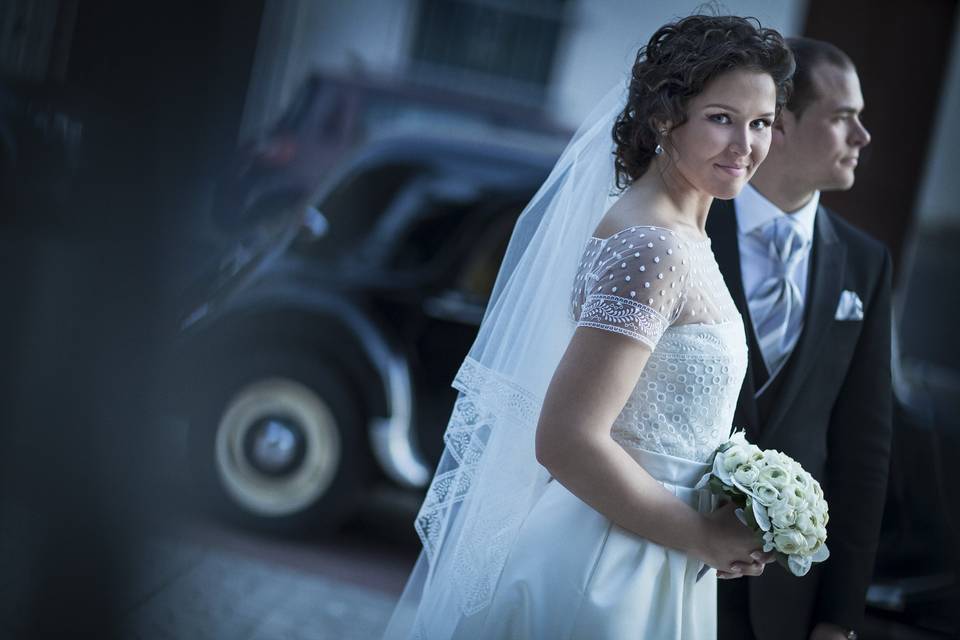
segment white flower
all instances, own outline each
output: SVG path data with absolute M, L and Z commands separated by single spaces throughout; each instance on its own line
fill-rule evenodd
M 808 511 L 801 511 L 797 513 L 796 522 L 796 527 L 803 535 L 815 535 L 817 531 L 817 523 L 814 516 Z
M 780 499 L 768 508 L 768 513 L 774 526 L 781 529 L 787 528 L 795 524 L 797 516 L 797 511 L 784 499 Z
M 785 469 L 791 469 L 795 463 L 795 462 L 792 458 L 781 452 L 776 450 L 764 450 L 764 458 L 768 464 L 771 464 L 779 466 Z
M 750 446 L 749 440 L 747 442 L 745 430 L 737 430 L 732 433 L 729 437 L 726 444 L 733 445 Z
M 791 470 L 792 476 L 792 483 L 802 489 L 804 492 L 808 492 L 811 496 L 815 496 L 812 489 L 813 481 L 812 476 L 801 467 L 798 463 L 795 463 Z
M 746 463 L 739 466 L 734 473 L 733 477 L 737 484 L 741 486 L 752 487 L 761 474 L 761 470 L 754 465 L 749 463 Z
M 760 471 L 759 477 L 774 487 L 779 490 L 783 489 L 791 484 L 792 475 L 789 468 L 782 465 L 776 462 L 772 462 L 768 461 L 767 465 Z
M 811 476 L 811 479 L 813 488 L 813 492 L 815 496 L 819 499 L 823 499 L 824 497 L 823 493 L 822 488 L 819 482 Z
M 753 497 L 767 508 L 781 498 L 780 492 L 775 487 L 764 481 L 761 480 L 753 485 Z
M 806 555 L 814 555 L 818 553 L 820 549 L 824 546 L 824 540 L 814 537 L 811 542 L 808 538 L 808 549 Z
M 742 446 L 735 445 L 721 452 L 718 452 L 715 459 L 713 473 L 725 484 L 732 485 L 732 475 L 740 465 L 746 463 L 749 458 L 749 452 Z
M 792 529 L 775 531 L 774 538 L 774 543 L 778 551 L 788 555 L 800 553 L 806 546 L 806 539 L 800 532 Z
M 813 500 L 811 505 L 809 506 L 808 510 L 812 515 L 817 523 L 824 526 L 826 523 L 828 512 L 826 503 L 821 500 Z
M 780 494 L 788 501 L 790 505 L 799 510 L 805 508 L 806 504 L 806 497 L 803 491 L 797 487 L 791 486 L 787 486 Z
M 808 491 L 806 498 L 806 505 L 805 510 L 810 512 L 817 524 L 825 524 L 827 519 L 828 511 L 828 507 L 826 501 L 821 498 L 818 498 Z

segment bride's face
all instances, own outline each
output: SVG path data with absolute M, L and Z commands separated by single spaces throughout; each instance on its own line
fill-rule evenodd
M 713 79 L 698 96 L 692 98 L 688 104 L 687 121 L 666 134 L 664 146 L 670 157 L 665 171 L 677 173 L 676 177 L 698 190 L 717 198 L 732 199 L 750 179 L 767 154 L 771 141 L 771 127 L 775 115 L 776 91 L 773 79 L 766 73 L 744 70 L 732 70 Z

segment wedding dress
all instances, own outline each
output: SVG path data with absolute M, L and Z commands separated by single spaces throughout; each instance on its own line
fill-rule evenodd
M 613 425 L 612 436 L 649 474 L 699 512 L 709 512 L 716 505 L 708 493 L 691 488 L 710 467 L 706 462 L 714 449 L 728 437 L 739 391 L 748 363 L 743 325 L 710 248 L 710 241 L 691 242 L 669 229 L 638 225 L 606 238 L 589 239 L 573 287 L 570 321 L 582 327 L 614 332 L 642 342 L 654 349 L 631 395 Z M 550 481 L 523 521 L 486 610 L 460 619 L 454 638 L 640 639 L 704 639 L 716 636 L 716 575 L 711 570 L 698 582 L 699 562 L 686 554 L 648 541 L 611 523 L 556 481 Z
M 568 144 L 552 171 L 517 221 L 477 338 L 452 384 L 460 392 L 444 435 L 445 449 L 415 523 L 424 547 L 384 634 L 385 640 L 512 639 L 702 639 L 716 636 L 715 575 L 711 570 L 698 583 L 699 562 L 683 553 L 654 544 L 616 526 L 565 489 L 535 459 L 535 434 L 545 392 L 575 330 L 612 331 L 650 346 L 652 353 L 631 395 L 612 426 L 612 437 L 649 473 L 690 506 L 704 513 L 714 507 L 712 498 L 692 488 L 707 468 L 706 462 L 714 448 L 728 436 L 748 357 L 743 326 L 707 241 L 694 242 L 664 227 L 636 226 L 602 239 L 590 235 L 621 194 L 615 187 L 612 126 L 626 102 L 627 86 L 618 83 L 597 105 Z

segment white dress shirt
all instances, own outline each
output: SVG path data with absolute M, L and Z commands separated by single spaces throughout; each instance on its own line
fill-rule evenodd
M 750 233 L 779 216 L 790 216 L 806 239 L 806 249 L 800 265 L 793 274 L 793 279 L 806 305 L 807 278 L 809 267 L 809 255 L 813 237 L 816 213 L 818 208 L 820 195 L 819 191 L 815 192 L 809 202 L 793 213 L 784 213 L 748 183 L 734 199 L 734 205 L 737 221 L 740 262 L 744 291 L 749 306 L 752 298 L 760 285 L 776 271 L 769 254 L 769 246 Z M 795 344 L 802 328 L 802 324 L 795 328 L 795 334 L 791 341 Z M 769 371 L 771 381 L 779 371 Z

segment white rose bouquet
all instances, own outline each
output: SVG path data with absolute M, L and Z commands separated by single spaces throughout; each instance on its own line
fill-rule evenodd
M 699 481 L 697 488 L 708 488 L 712 493 L 727 497 L 740 507 L 744 524 L 762 534 L 764 552 L 776 551 L 777 561 L 796 576 L 803 576 L 808 572 L 812 563 L 826 560 L 829 556 L 826 540 L 826 525 L 829 519 L 828 506 L 819 483 L 792 458 L 776 450 L 762 450 L 745 439 L 744 433 L 740 431 L 733 434 L 728 441 L 718 447 L 714 455 L 712 470 Z

